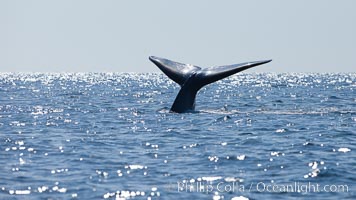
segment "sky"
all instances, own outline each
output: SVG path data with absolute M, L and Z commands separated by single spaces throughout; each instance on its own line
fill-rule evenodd
M 356 67 L 356 1 L 352 0 L 288 0 L 251 0 L 247 1 L 237 0 L 181 0 L 177 1 L 157 0 L 144 1 L 132 0 L 19 0 L 0 0 L 0 72 L 160 72 L 147 58 L 152 55 L 204 67 L 214 66 L 269 59 L 274 59 L 271 63 L 253 68 L 248 72 L 356 72 Z

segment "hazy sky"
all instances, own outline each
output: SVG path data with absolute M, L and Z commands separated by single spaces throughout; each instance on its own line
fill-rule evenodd
M 267 59 L 274 59 L 271 63 L 257 67 L 248 72 L 356 72 L 356 1 L 352 0 L 297 0 L 293 1 L 277 0 L 251 0 L 247 1 L 233 0 L 226 1 L 208 0 L 181 0 L 177 1 L 159 0 L 142 1 L 132 0 L 57 0 L 0 0 L 0 72 L 85 72 L 89 71 L 100 72 L 158 72 L 159 70 L 148 60 L 148 56 L 153 55 L 185 63 L 194 64 L 203 67 Z

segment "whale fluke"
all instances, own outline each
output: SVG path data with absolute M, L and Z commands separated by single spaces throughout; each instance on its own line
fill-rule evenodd
M 187 64 L 184 64 L 172 61 L 167 59 L 150 56 L 149 59 L 162 71 L 171 79 L 177 83 L 181 86 L 185 83 L 188 78 L 194 73 L 202 69 L 199 67 Z
M 175 62 L 167 59 L 150 56 L 149 59 L 171 79 L 180 85 L 181 89 L 178 94 L 171 108 L 172 113 L 173 112 L 181 113 L 185 112 L 194 111 L 195 105 L 195 100 L 197 92 L 204 86 L 222 79 L 247 69 L 270 62 L 272 60 L 268 60 L 249 62 L 231 65 L 211 67 L 203 69 L 197 66 Z

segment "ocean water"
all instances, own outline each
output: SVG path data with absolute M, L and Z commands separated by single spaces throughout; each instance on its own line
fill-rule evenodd
M 0 199 L 192 199 L 356 199 L 356 74 L 239 74 L 207 86 L 198 93 L 195 113 L 176 114 L 168 112 L 180 87 L 161 74 L 99 73 L 75 73 L 43 74 L 1 73 L 0 78 Z

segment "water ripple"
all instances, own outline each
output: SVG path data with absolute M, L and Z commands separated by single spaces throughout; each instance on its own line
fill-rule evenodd
M 197 112 L 182 114 L 170 113 L 169 109 L 180 87 L 161 74 L 107 73 L 0 73 L 0 164 L 3 168 L 0 172 L 0 199 L 24 198 L 35 199 L 68 199 L 72 198 L 89 199 L 111 198 L 124 199 L 254 199 L 299 198 L 336 199 L 355 198 L 354 184 L 356 179 L 354 171 L 356 156 L 355 151 L 356 73 L 334 74 L 239 74 L 203 88 L 198 95 L 196 105 Z M 349 191 L 317 192 L 261 192 L 257 186 L 292 184 L 301 185 L 306 183 L 324 185 L 349 186 Z

